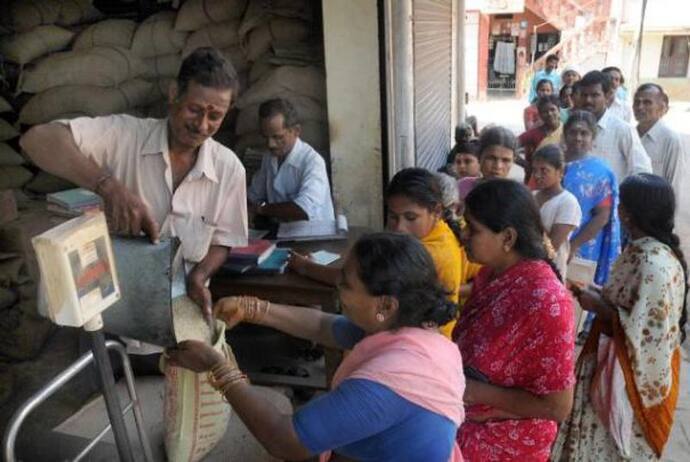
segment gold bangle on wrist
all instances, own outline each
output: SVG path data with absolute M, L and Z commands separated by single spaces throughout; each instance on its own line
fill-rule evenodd
M 241 383 L 249 383 L 248 377 L 235 365 L 226 362 L 222 362 L 213 366 L 207 373 L 208 383 L 223 396 L 223 399 L 227 401 L 225 396 L 232 388 Z

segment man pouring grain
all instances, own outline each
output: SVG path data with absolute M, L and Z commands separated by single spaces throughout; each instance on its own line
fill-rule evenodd
M 40 168 L 97 193 L 103 198 L 112 232 L 131 235 L 145 234 L 155 243 L 161 234 L 179 236 L 187 268 L 188 294 L 203 310 L 207 317 L 211 316 L 211 295 L 206 283 L 225 261 L 230 247 L 246 245 L 247 235 L 246 189 L 244 168 L 233 152 L 212 139 L 237 97 L 238 85 L 237 75 L 232 65 L 214 48 L 198 48 L 183 61 L 177 79 L 169 89 L 169 117 L 165 119 L 141 119 L 126 115 L 61 120 L 33 127 L 19 140 L 23 149 Z M 146 354 L 162 351 L 151 346 L 132 353 Z

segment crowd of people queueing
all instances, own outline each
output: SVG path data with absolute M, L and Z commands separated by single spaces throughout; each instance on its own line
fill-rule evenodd
M 654 84 L 641 85 L 634 94 L 633 111 L 639 124 L 636 129 L 614 112 L 613 102 L 625 97 L 620 69 L 587 72 L 582 78 L 570 67 L 562 77 L 534 82 L 534 99 L 524 113 L 525 133 L 517 137 L 505 127 L 489 126 L 478 134 L 469 126 L 458 129 L 459 142 L 449 156 L 447 174 L 412 167 L 396 173 L 386 188 L 387 231 L 360 237 L 346 256 L 342 268 L 324 267 L 299 254 L 291 255 L 290 270 L 338 287 L 342 315 L 271 303 L 252 297 L 231 297 L 218 300 L 213 313 L 230 327 L 242 322 L 260 324 L 330 347 L 348 351 L 333 380 L 332 389 L 307 403 L 292 415 L 283 415 L 249 384 L 237 365 L 201 342 L 185 342 L 168 352 L 170 363 L 208 374 L 210 382 L 219 389 L 261 444 L 277 458 L 293 460 L 426 461 L 580 461 L 659 460 L 669 437 L 679 389 L 680 345 L 684 338 L 687 268 L 674 228 L 677 143 L 661 120 L 669 102 L 662 88 Z M 576 257 L 595 266 L 590 287 L 568 283 L 568 263 Z M 595 314 L 580 353 L 576 356 L 575 299 L 583 309 Z M 515 162 L 525 167 L 524 184 L 507 178 Z

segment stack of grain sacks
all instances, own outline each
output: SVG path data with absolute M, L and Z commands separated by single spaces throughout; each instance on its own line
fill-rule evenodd
M 288 99 L 296 108 L 302 123 L 302 137 L 326 158 L 329 148 L 326 102 L 325 75 L 323 68 L 323 53 L 321 36 L 315 19 L 314 2 L 307 0 L 273 0 L 269 2 L 258 0 L 250 0 L 239 30 L 240 39 L 251 65 L 246 88 L 237 103 L 239 111 L 235 128 L 236 137 L 235 150 L 243 159 L 249 177 L 260 165 L 262 152 L 265 148 L 265 141 L 259 132 L 258 108 L 261 103 L 269 99 L 279 97 Z

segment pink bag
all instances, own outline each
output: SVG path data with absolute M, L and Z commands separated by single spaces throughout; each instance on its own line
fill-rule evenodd
M 607 428 L 617 447 L 622 457 L 630 457 L 631 451 L 632 427 L 634 415 L 626 390 L 625 378 L 620 364 L 616 357 L 616 347 L 613 339 L 601 333 L 599 337 L 599 343 L 597 353 L 597 365 L 590 389 L 590 397 L 592 406 L 603 425 Z

